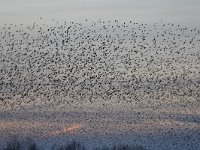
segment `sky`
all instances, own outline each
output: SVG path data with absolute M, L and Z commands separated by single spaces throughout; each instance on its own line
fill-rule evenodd
M 179 38 L 175 36 L 177 39 L 177 47 L 172 50 L 179 50 L 185 40 L 189 45 L 183 48 L 190 48 L 190 51 L 185 52 L 183 56 L 191 54 L 191 59 L 188 59 L 189 65 L 181 64 L 173 64 L 174 66 L 167 68 L 161 66 L 161 77 L 159 71 L 155 73 L 155 77 L 165 80 L 163 75 L 169 77 L 171 73 L 169 70 L 172 68 L 173 75 L 182 76 L 183 72 L 188 71 L 187 77 L 190 78 L 188 87 L 184 87 L 184 82 L 177 80 L 178 87 L 177 95 L 184 91 L 190 93 L 186 90 L 192 89 L 195 97 L 183 96 L 185 100 L 177 96 L 171 97 L 167 94 L 177 87 L 170 83 L 171 89 L 163 88 L 166 92 L 167 99 L 154 99 L 153 94 L 152 99 L 148 100 L 148 95 L 142 94 L 143 87 L 146 88 L 145 81 L 142 85 L 135 97 L 140 99 L 140 94 L 142 100 L 127 103 L 123 100 L 119 101 L 112 100 L 103 102 L 95 97 L 95 102 L 91 104 L 89 100 L 84 103 L 77 101 L 73 101 L 69 106 L 62 96 L 55 97 L 60 99 L 55 102 L 64 102 L 59 104 L 49 104 L 36 97 L 32 104 L 26 104 L 33 97 L 21 99 L 25 102 L 16 101 L 16 105 L 21 104 L 24 109 L 15 112 L 8 109 L 8 113 L 2 112 L 8 108 L 0 104 L 0 135 L 7 135 L 7 131 L 19 132 L 27 135 L 28 131 L 43 137 L 43 132 L 50 137 L 55 137 L 59 134 L 64 134 L 72 130 L 76 130 L 80 128 L 80 132 L 77 131 L 77 135 L 85 134 L 93 136 L 111 133 L 115 134 L 119 133 L 128 134 L 141 132 L 141 136 L 150 133 L 165 133 L 171 129 L 180 133 L 184 132 L 188 132 L 192 135 L 190 141 L 185 141 L 180 137 L 175 137 L 183 142 L 177 141 L 181 145 L 187 147 L 187 145 L 192 144 L 199 147 L 199 140 L 198 140 L 200 128 L 199 124 L 200 122 L 199 101 L 194 100 L 198 94 L 198 81 L 198 68 L 200 68 L 198 61 L 198 49 L 194 49 L 200 47 L 199 38 L 200 34 L 196 35 L 198 31 L 187 30 L 190 32 L 184 31 L 184 35 L 190 35 Z M 99 19 L 108 20 L 136 21 L 137 22 L 154 23 L 160 21 L 184 24 L 195 25 L 200 26 L 200 0 L 0 0 L 0 26 L 6 23 L 19 24 L 34 24 L 32 22 L 50 24 L 56 21 L 76 21 L 80 22 L 87 19 L 95 21 Z M 51 86 L 43 88 L 44 90 L 51 89 L 50 96 L 55 98 L 53 94 L 57 89 Z M 133 73 L 149 75 L 153 72 L 145 73 L 142 67 Z M 0 41 L 0 46 L 11 43 L 6 39 L 2 38 Z M 31 39 L 33 34 L 39 32 L 37 27 L 32 31 L 24 30 L 31 34 Z M 171 29 L 171 24 L 169 29 L 178 35 L 179 31 L 176 26 Z M 163 139 L 160 145 L 164 147 L 169 144 Z M 174 55 L 173 58 L 179 58 L 183 62 L 185 58 L 181 57 L 180 55 Z M 103 32 L 94 26 L 98 34 L 103 35 Z M 28 81 L 29 75 L 25 74 L 24 82 Z M 152 48 L 152 54 L 157 53 L 157 49 Z M 29 50 L 35 50 L 35 42 Z M 168 56 L 167 52 L 159 57 L 160 58 Z M 152 35 L 158 31 L 163 31 L 163 29 L 158 28 Z M 106 91 L 107 82 L 104 88 L 100 93 Z M 195 41 L 194 45 L 188 43 L 192 40 Z M 15 51 L 12 55 L 15 56 L 19 51 Z M 13 41 L 8 32 L 7 37 Z M 43 75 L 43 71 L 35 75 Z M 16 77 L 18 83 L 22 79 Z M 85 28 L 79 32 L 85 31 L 89 30 Z M 146 39 L 145 44 L 151 43 Z M 159 90 L 155 92 L 159 97 Z M 116 30 L 115 34 L 122 33 Z M 6 91 L 11 91 L 11 88 L 7 88 Z M 38 59 L 40 64 L 44 61 Z M 0 88 L 1 93 L 5 88 Z M 19 93 L 23 89 L 19 87 Z M 51 130 L 54 128 L 53 132 L 46 132 Z M 49 39 L 54 38 L 53 34 Z M 138 47 L 141 41 L 138 40 Z M 169 37 L 174 37 L 169 33 Z M 160 41 L 168 36 L 164 36 Z M 181 143 L 189 142 L 185 145 Z M 136 28 L 137 34 L 140 33 Z M 7 33 L 6 29 L 2 32 Z M 159 139 L 151 140 L 154 142 Z M 25 47 L 27 42 L 25 38 Z M 191 100 L 187 104 L 187 100 Z M 173 143 L 174 139 L 170 139 Z M 3 43 L 4 40 L 8 43 Z M 151 53 L 147 51 L 144 53 Z M 194 136 L 191 134 L 195 132 Z M 0 137 L 0 144 L 2 139 Z
M 41 16 L 44 22 L 49 22 L 53 18 L 59 21 L 74 20 L 95 19 L 116 19 L 125 21 L 128 20 L 133 20 L 141 22 L 151 22 L 160 21 L 162 18 L 164 21 L 168 21 L 176 23 L 195 24 L 199 25 L 200 21 L 200 0 L 138 0 L 0 0 L 0 24 L 9 23 L 33 23 L 34 21 L 38 21 Z

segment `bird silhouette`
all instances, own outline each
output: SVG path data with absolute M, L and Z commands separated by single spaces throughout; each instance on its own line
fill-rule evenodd
M 88 24 L 72 22 L 65 22 L 54 26 L 44 25 L 40 25 L 35 22 L 29 26 L 21 25 L 5 24 L 0 31 L 0 62 L 0 76 L 1 80 L 0 93 L 0 102 L 4 108 L 22 107 L 26 103 L 35 104 L 37 99 L 49 103 L 55 103 L 55 105 L 59 105 L 63 102 L 69 103 L 89 101 L 91 103 L 98 99 L 105 101 L 112 98 L 117 103 L 120 101 L 128 102 L 141 101 L 146 101 L 146 99 L 154 99 L 156 96 L 161 99 L 172 97 L 190 97 L 199 101 L 199 63 L 200 58 L 198 50 L 200 46 L 199 28 L 185 27 L 171 23 L 167 23 L 143 24 L 132 21 L 126 22 L 121 22 L 117 20 L 111 21 L 104 21 L 100 20 L 91 22 L 84 20 Z

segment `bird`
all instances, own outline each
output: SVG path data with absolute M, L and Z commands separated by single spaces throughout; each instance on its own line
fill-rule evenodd
M 185 91 L 184 86 L 192 87 L 186 77 L 198 76 L 198 70 L 199 54 L 197 50 L 200 47 L 199 42 L 199 28 L 184 27 L 173 23 L 166 23 L 162 22 L 151 25 L 131 21 L 122 23 L 117 20 L 111 21 L 105 21 L 101 20 L 90 22 L 86 19 L 87 24 L 79 22 L 66 21 L 62 24 L 57 26 L 34 23 L 26 27 L 22 25 L 5 24 L 1 31 L 0 38 L 1 42 L 0 46 L 1 52 L 0 58 L 1 64 L 0 68 L 1 76 L 1 95 L 0 102 L 8 105 L 3 107 L 9 107 L 9 102 L 11 106 L 12 98 L 19 96 L 17 101 L 24 101 L 15 104 L 20 106 L 25 103 L 24 99 L 34 97 L 29 103 L 35 103 L 34 99 L 42 97 L 44 101 L 50 101 L 56 105 L 61 103 L 60 101 L 64 99 L 69 103 L 74 103 L 75 101 L 88 101 L 92 103 L 98 98 L 104 100 L 112 99 L 117 97 L 116 103 L 120 101 L 129 102 L 133 102 L 135 98 L 131 96 L 138 92 L 138 99 L 145 100 L 142 94 L 151 97 L 157 92 L 164 96 L 166 92 L 173 93 L 174 96 L 189 95 L 197 99 L 199 98 L 198 93 L 199 84 L 195 79 L 193 82 L 196 87 L 195 92 Z M 192 66 L 187 73 L 185 69 L 188 66 Z M 184 80 L 184 84 L 180 85 L 179 80 Z M 175 64 L 180 64 L 180 69 Z M 179 87 L 178 92 L 175 87 Z M 147 70 L 146 72 L 141 70 Z

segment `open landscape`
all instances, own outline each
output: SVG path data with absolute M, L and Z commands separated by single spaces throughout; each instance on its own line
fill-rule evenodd
M 132 19 L 131 15 L 124 17 L 118 14 L 114 17 L 112 13 L 117 7 L 112 0 L 104 5 L 112 10 L 107 12 L 108 17 L 87 16 L 81 13 L 87 13 L 86 8 L 104 8 L 98 0 L 97 4 L 90 2 L 80 6 L 71 2 L 66 7 L 73 12 L 73 8 L 80 8 L 79 14 L 64 20 L 64 16 L 48 19 L 54 15 L 44 16 L 39 13 L 20 13 L 14 15 L 11 10 L 6 11 L 2 6 L 18 9 L 23 6 L 27 12 L 29 2 L 24 2 L 20 7 L 15 3 L 9 5 L 5 2 L 0 0 L 1 7 L 0 16 L 1 20 L 0 25 L 0 149 L 5 150 L 200 150 L 200 29 L 197 17 L 190 24 L 181 17 L 175 21 L 169 21 L 162 16 L 160 20 L 151 20 L 136 13 L 136 19 Z M 126 4 L 122 4 L 120 8 L 125 10 L 129 3 L 136 8 L 142 9 L 143 3 L 136 5 L 126 0 Z M 60 0 L 59 5 L 55 3 L 56 13 L 64 2 Z M 39 10 L 39 6 L 31 3 L 30 5 L 33 10 Z M 29 20 L 28 16 L 38 18 L 33 21 Z M 40 7 L 46 8 L 43 0 Z M 19 18 L 19 22 L 14 20 L 15 16 Z M 94 13 L 102 14 L 97 9 Z M 117 0 L 116 5 L 121 4 Z M 3 17 L 6 13 L 8 18 Z M 21 21 L 23 17 L 27 19 Z

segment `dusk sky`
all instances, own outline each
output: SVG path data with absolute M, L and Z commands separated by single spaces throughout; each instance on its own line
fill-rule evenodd
M 65 145 L 67 140 L 79 140 L 86 145 L 86 150 L 102 150 L 97 146 L 110 145 L 114 150 L 115 144 L 141 145 L 146 150 L 197 150 L 200 146 L 200 50 L 200 0 L 0 0 L 0 149 L 14 144 L 6 144 L 13 136 L 19 137 L 24 144 L 28 136 L 33 138 L 42 150 L 50 150 L 50 147 Z
M 200 0 L 137 0 L 0 0 L 0 23 L 31 23 L 38 20 L 41 16 L 43 19 L 43 21 L 49 21 L 53 18 L 55 18 L 59 21 L 68 20 L 95 19 L 113 19 L 115 18 L 121 20 L 133 20 L 143 22 L 152 22 L 159 21 L 162 19 L 165 21 L 170 21 L 179 23 L 194 24 L 199 24 L 200 16 Z

